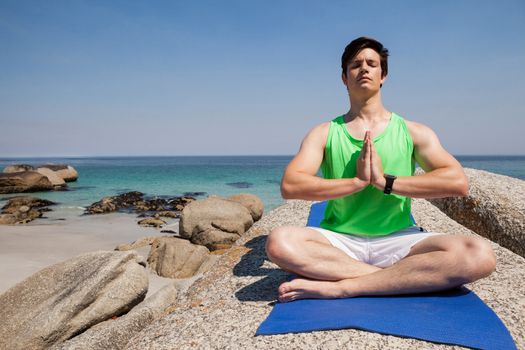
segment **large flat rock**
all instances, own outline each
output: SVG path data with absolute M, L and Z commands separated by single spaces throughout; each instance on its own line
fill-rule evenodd
M 0 310 L 2 310 L 2 322 L 0 322 L 0 349 L 44 349 L 69 339 L 100 322 L 127 312 L 144 299 L 148 288 L 148 279 L 142 259 L 134 252 L 113 252 L 99 251 L 84 254 L 51 266 L 39 271 L 0 295 Z
M 317 349 L 441 349 L 460 348 L 351 329 L 254 337 L 256 330 L 270 312 L 277 297 L 277 287 L 289 275 L 267 260 L 264 248 L 267 235 L 273 228 L 284 225 L 305 225 L 310 203 L 305 201 L 289 201 L 284 205 L 274 210 L 257 222 L 215 265 L 213 269 L 193 284 L 172 309 L 172 313 L 155 322 L 131 339 L 126 349 L 184 349 L 191 348 L 266 349 L 285 349 L 294 348 Z M 478 294 L 499 316 L 509 329 L 519 348 L 525 348 L 525 287 L 525 259 L 492 242 L 498 261 L 497 270 L 490 277 L 466 286 Z M 430 230 L 459 235 L 474 235 L 472 231 L 458 224 L 425 200 L 414 200 L 413 213 L 418 223 Z
M 174 280 L 138 305 L 128 313 L 121 317 L 102 322 L 92 327 L 83 333 L 65 342 L 53 347 L 52 350 L 116 350 L 124 348 L 127 343 L 134 333 L 137 333 L 155 319 L 161 316 L 163 311 L 170 305 L 174 303 L 179 292 L 188 288 L 195 278 L 191 279 L 184 279 Z
M 0 194 L 25 192 L 32 192 L 52 190 L 53 186 L 47 177 L 35 171 L 22 171 L 24 172 L 8 173 L 0 173 Z

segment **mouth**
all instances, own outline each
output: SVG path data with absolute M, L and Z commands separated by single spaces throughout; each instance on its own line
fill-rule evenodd
M 357 80 L 359 81 L 366 80 L 371 81 L 371 79 L 367 77 L 362 77 Z

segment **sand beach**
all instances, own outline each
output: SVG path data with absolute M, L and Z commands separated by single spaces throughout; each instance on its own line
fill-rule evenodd
M 138 226 L 136 215 L 119 213 L 110 213 L 112 214 L 70 217 L 63 221 L 40 219 L 24 225 L 0 225 L 0 294 L 31 275 L 47 266 L 54 264 L 84 253 L 100 250 L 114 250 L 119 244 L 130 243 L 144 236 L 164 236 L 158 229 Z M 150 273 L 150 287 L 148 293 L 153 293 L 172 280 Z M 167 228 L 178 231 L 178 223 L 174 222 Z M 149 251 L 144 249 L 139 251 L 146 258 Z

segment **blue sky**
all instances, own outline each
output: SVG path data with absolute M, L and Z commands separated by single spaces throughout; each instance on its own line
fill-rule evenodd
M 305 134 L 314 126 L 346 112 L 349 107 L 348 97 L 340 78 L 340 59 L 343 49 L 352 39 L 364 35 L 378 39 L 390 50 L 389 75 L 382 92 L 385 107 L 409 119 L 426 124 L 436 131 L 446 149 L 455 154 L 525 154 L 525 39 L 525 1 L 519 1 L 115 1 L 0 1 L 0 156 L 183 155 L 294 154 Z

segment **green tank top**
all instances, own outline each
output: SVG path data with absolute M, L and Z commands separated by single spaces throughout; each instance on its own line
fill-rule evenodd
M 401 196 L 393 193 L 388 195 L 368 184 L 363 190 L 345 197 L 329 200 L 320 226 L 331 231 L 362 236 L 383 236 L 414 225 L 410 217 L 411 201 L 409 197 Z M 372 140 L 381 159 L 384 173 L 400 176 L 413 176 L 415 168 L 415 161 L 413 155 L 413 142 L 403 118 L 392 112 L 389 123 L 384 131 Z M 363 140 L 357 140 L 351 136 L 344 121 L 344 116 L 340 116 L 331 121 L 323 159 L 321 166 L 323 177 L 327 179 L 352 178 L 356 176 L 356 162 L 363 145 Z

